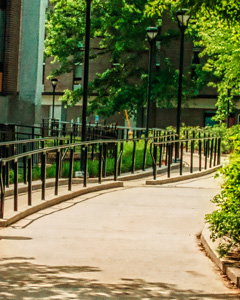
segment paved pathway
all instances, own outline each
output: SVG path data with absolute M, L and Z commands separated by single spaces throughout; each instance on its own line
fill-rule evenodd
M 212 210 L 213 206 L 209 200 L 219 191 L 219 183 L 213 180 L 212 175 L 203 178 L 178 183 L 152 187 L 143 185 L 144 181 L 130 181 L 125 183 L 125 188 L 85 195 L 40 212 L 16 223 L 8 228 L 0 230 L 0 299 L 16 300 L 45 299 L 138 299 L 191 300 L 240 299 L 238 292 L 220 273 L 201 248 L 197 237 L 204 225 L 204 215 Z

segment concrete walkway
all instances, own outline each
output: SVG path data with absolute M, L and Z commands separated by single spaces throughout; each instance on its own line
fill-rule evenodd
M 233 287 L 220 273 L 213 263 L 205 254 L 197 237 L 204 226 L 204 215 L 212 210 L 213 206 L 209 200 L 219 191 L 219 182 L 213 179 L 212 174 L 202 178 L 158 186 L 145 186 L 143 180 L 128 181 L 124 183 L 125 187 L 107 191 L 96 192 L 67 201 L 30 216 L 7 228 L 0 228 L 0 299 L 16 300 L 45 299 L 136 299 L 192 300 L 240 299 L 239 290 Z

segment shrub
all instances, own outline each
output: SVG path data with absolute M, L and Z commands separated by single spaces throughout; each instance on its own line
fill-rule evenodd
M 209 228 L 211 232 L 211 237 L 213 241 L 219 238 L 221 239 L 218 249 L 220 256 L 224 256 L 230 251 L 236 247 L 240 247 L 240 136 L 239 134 L 233 137 L 234 153 L 231 155 L 229 164 L 221 169 L 217 175 L 218 176 L 222 174 L 224 181 L 222 185 L 222 189 L 220 193 L 213 198 L 212 202 L 217 205 L 218 209 L 210 214 L 206 215 L 206 220 L 209 224 Z

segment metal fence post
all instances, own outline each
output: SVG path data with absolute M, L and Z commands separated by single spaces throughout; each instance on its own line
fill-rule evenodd
M 17 211 L 18 209 L 18 160 L 16 160 L 18 159 L 14 160 L 14 211 Z
M 183 142 L 181 142 L 180 145 L 180 175 L 184 174 L 183 173 Z
M 153 167 L 153 175 L 155 181 L 157 177 L 157 147 L 158 146 L 154 145 L 153 158 L 154 156 Z
M 220 165 L 221 161 L 221 138 L 218 138 L 218 155 L 217 164 Z
M 99 166 L 98 179 L 98 183 L 101 184 L 102 180 L 102 168 L 103 164 L 102 163 L 103 149 L 103 145 L 101 144 L 99 144 Z
M 59 180 L 60 174 L 60 158 L 61 160 L 60 153 L 60 149 L 58 149 L 56 153 L 56 167 L 55 182 L 55 195 L 58 195 Z
M 134 139 L 133 143 L 133 147 L 132 158 L 132 168 L 131 169 L 133 170 L 131 170 L 134 175 L 135 169 L 135 164 L 136 150 L 136 142 Z
M 45 200 L 45 196 L 46 182 L 46 153 L 44 152 L 42 152 L 41 161 L 41 174 L 42 188 L 41 199 L 44 200 Z
M 70 150 L 70 158 L 69 173 L 68 189 L 68 191 L 71 191 L 72 189 L 72 180 L 74 165 L 74 150 L 72 147 Z
M 1 196 L 0 211 L 0 218 L 2 219 L 4 215 L 4 210 L 5 194 L 5 188 L 3 180 L 3 176 L 2 171 L 3 173 L 2 166 L 2 161 L 0 164 L 0 178 L 1 192 Z
M 171 156 L 170 158 L 171 152 L 170 154 L 171 150 L 171 146 L 168 142 L 167 146 L 167 150 L 168 162 L 168 178 L 170 178 L 170 172 L 171 160 Z
M 83 168 L 84 174 L 84 187 L 87 187 L 87 177 L 88 173 L 87 175 L 88 171 L 88 147 L 86 144 L 84 147 L 84 164 Z
M 32 204 L 32 156 L 29 156 L 28 159 L 28 205 L 31 206 Z
M 118 176 L 122 175 L 121 174 L 122 160 L 122 155 L 124 147 L 123 142 L 120 142 L 120 152 L 121 154 L 118 165 Z
M 118 171 L 118 144 L 116 143 L 114 143 L 114 181 L 117 181 Z
M 144 150 L 143 159 L 143 165 L 142 170 L 145 171 L 146 161 L 147 148 L 148 140 L 145 140 Z
M 193 159 L 194 145 L 194 140 L 191 140 L 191 150 L 190 165 L 190 173 L 193 173 Z

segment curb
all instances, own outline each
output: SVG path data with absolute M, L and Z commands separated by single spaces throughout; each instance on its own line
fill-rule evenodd
M 91 187 L 87 187 L 77 191 L 71 192 L 67 192 L 66 194 L 59 196 L 52 196 L 52 198 L 48 200 L 43 200 L 42 202 L 26 209 L 23 208 L 17 212 L 14 212 L 12 216 L 7 219 L 0 220 L 0 227 L 6 227 L 20 220 L 21 219 L 26 217 L 41 210 L 71 199 L 88 193 L 95 192 L 108 189 L 123 187 L 123 182 L 118 181 L 120 182 L 111 182 Z
M 215 172 L 223 165 L 219 165 L 214 167 L 213 167 L 210 169 L 202 171 L 198 171 L 190 174 L 184 175 L 180 175 L 176 177 L 169 178 L 157 180 L 148 180 L 146 181 L 146 185 L 159 185 L 168 183 L 172 183 L 186 180 L 201 177 Z
M 152 169 L 149 171 L 140 171 L 139 173 L 129 174 L 121 176 L 118 177 L 118 180 L 121 181 L 125 181 L 139 179 L 146 177 L 151 176 L 153 175 L 153 171 Z M 161 174 L 167 172 L 168 167 L 166 166 L 162 166 L 162 167 L 157 169 L 157 174 Z M 173 163 L 171 166 L 171 170 L 175 170 L 175 169 L 179 168 L 180 164 L 178 163 Z
M 125 181 L 144 178 L 145 177 L 151 176 L 153 173 L 152 168 L 151 170 L 139 171 L 135 171 L 135 173 L 127 173 L 123 175 L 118 176 L 118 181 Z M 40 180 L 37 180 L 32 182 L 32 190 L 38 190 L 42 188 L 42 184 Z M 18 192 L 19 194 L 28 192 L 28 187 L 27 185 L 19 184 L 18 188 Z M 55 186 L 55 180 L 56 179 L 52 178 L 46 181 L 46 188 L 53 187 Z M 10 188 L 5 190 L 5 197 L 13 196 L 14 195 L 14 191 L 13 186 Z M 81 178 L 72 178 L 73 185 L 74 184 L 81 184 L 83 183 L 83 179 Z M 110 176 L 108 177 L 102 178 L 102 182 L 106 183 L 114 180 L 114 176 Z M 60 179 L 59 182 L 59 186 L 68 185 L 69 180 L 67 179 Z M 161 174 L 167 171 L 167 166 L 162 166 L 164 167 L 157 169 L 157 174 Z M 87 181 L 89 183 L 94 183 L 98 184 L 98 178 L 88 178 Z M 171 165 L 171 170 L 177 169 L 179 167 L 179 163 L 178 163 Z
M 236 261 L 232 260 L 230 259 L 232 258 L 220 258 L 218 253 L 216 250 L 219 243 L 218 241 L 213 242 L 210 238 L 210 231 L 208 228 L 208 224 L 206 224 L 201 234 L 201 241 L 203 246 L 205 250 L 213 261 L 219 268 L 223 273 L 225 275 L 239 288 L 240 286 L 240 268 L 236 266 Z

